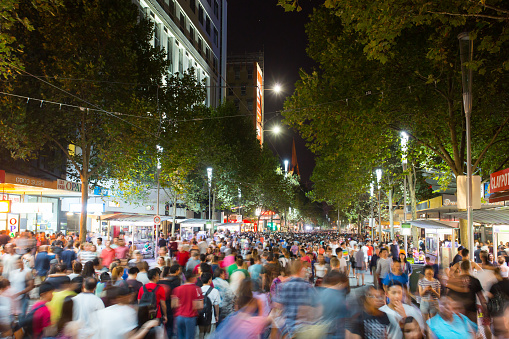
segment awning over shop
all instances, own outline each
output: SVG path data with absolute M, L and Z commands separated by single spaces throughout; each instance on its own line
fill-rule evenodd
M 178 222 L 183 226 L 204 225 L 211 221 L 215 223 L 219 222 L 219 220 L 200 219 L 185 219 Z
M 416 227 L 428 229 L 457 229 L 458 227 L 458 223 L 456 222 L 441 221 L 437 220 L 424 219 L 422 220 L 415 220 L 409 221 L 409 223 Z
M 101 216 L 101 220 L 117 221 L 130 222 L 136 223 L 137 222 L 149 222 L 153 223 L 155 215 L 132 214 L 117 213 L 113 214 L 105 215 Z M 161 216 L 161 221 L 170 220 L 174 219 L 173 218 L 172 216 Z M 176 219 L 176 223 L 178 223 L 183 219 Z
M 493 224 L 509 224 L 509 208 L 497 208 L 499 209 L 481 210 L 474 210 L 472 213 L 472 217 L 473 221 L 478 223 Z M 462 219 L 467 219 L 467 214 L 466 210 L 461 212 L 447 213 L 447 215 Z

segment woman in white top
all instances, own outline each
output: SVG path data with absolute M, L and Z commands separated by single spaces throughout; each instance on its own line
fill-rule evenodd
M 318 256 L 318 260 L 319 261 L 314 264 L 315 278 L 315 286 L 320 286 L 322 283 L 323 279 L 327 273 L 328 269 L 327 265 L 324 258 L 323 254 L 319 254 Z

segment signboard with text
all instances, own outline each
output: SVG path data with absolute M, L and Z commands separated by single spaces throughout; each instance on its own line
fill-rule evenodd
M 490 177 L 490 193 L 493 193 L 502 191 L 509 190 L 509 168 L 491 174 Z
M 58 179 L 57 182 L 57 189 L 64 190 L 68 191 L 81 192 L 81 184 L 65 180 Z

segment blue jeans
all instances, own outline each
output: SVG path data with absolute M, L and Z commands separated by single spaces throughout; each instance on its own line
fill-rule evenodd
M 196 318 L 194 317 L 188 317 L 178 316 L 177 318 L 176 316 L 177 330 L 177 338 L 180 339 L 193 339 L 195 338 L 196 328 Z

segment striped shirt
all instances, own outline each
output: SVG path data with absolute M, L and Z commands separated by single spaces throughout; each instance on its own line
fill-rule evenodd
M 432 281 L 425 279 L 427 278 L 423 278 L 419 280 L 418 285 L 418 286 L 423 288 L 424 290 L 429 286 L 431 286 L 434 290 L 438 292 L 438 290 L 440 287 L 440 282 L 436 279 L 430 280 Z M 438 298 L 435 293 L 434 293 L 430 291 L 426 291 L 422 297 L 422 299 L 427 300 L 438 300 Z
M 79 253 L 79 256 L 81 264 L 84 265 L 86 262 L 91 261 L 97 257 L 97 253 L 95 252 L 87 251 L 83 251 Z

